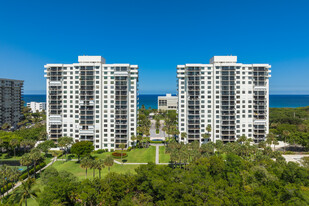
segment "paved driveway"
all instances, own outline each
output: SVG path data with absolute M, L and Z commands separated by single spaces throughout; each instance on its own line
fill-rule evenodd
M 156 129 L 155 125 L 156 121 L 155 120 L 151 120 L 150 135 L 150 140 L 155 139 L 161 139 L 165 140 L 165 135 L 163 131 L 162 130 L 164 124 L 164 120 L 160 120 L 161 125 L 159 130 L 159 134 L 156 134 Z

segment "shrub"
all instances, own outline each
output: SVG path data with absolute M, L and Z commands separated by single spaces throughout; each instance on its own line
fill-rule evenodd
M 109 150 L 112 152 L 114 152 L 114 149 Z
M 100 149 L 96 151 L 97 154 L 101 154 L 105 152 L 105 150 L 104 149 Z
M 108 152 L 108 149 L 105 149 L 105 152 Z
M 21 180 L 23 180 L 27 178 L 28 176 L 27 172 L 23 174 L 18 178 Z
M 6 192 L 12 188 L 13 186 L 13 184 L 12 183 L 8 183 L 8 184 L 2 187 L 1 190 L 1 194 L 5 193 Z
M 119 159 L 121 158 L 121 153 L 117 152 L 113 152 L 112 155 L 114 158 Z M 126 158 L 128 156 L 127 153 L 122 153 L 122 158 Z
M 128 147 L 127 151 L 131 151 L 132 149 L 132 147 Z
M 163 141 L 148 141 L 151 143 L 156 144 L 161 144 L 165 142 Z

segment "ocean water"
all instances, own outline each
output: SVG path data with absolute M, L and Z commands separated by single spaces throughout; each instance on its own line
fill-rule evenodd
M 309 106 L 309 95 L 270 95 L 270 107 L 276 108 L 285 107 L 292 107 L 290 108 Z M 149 107 L 157 109 L 157 97 L 160 96 L 166 96 L 163 94 L 141 94 L 143 95 L 139 95 L 139 106 L 145 105 L 146 108 L 150 108 Z M 41 102 L 46 102 L 46 95 L 24 95 L 23 98 L 26 104 L 27 103 L 32 101 Z

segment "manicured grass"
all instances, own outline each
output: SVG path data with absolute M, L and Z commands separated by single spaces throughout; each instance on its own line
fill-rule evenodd
M 156 149 L 155 146 L 151 146 L 148 148 L 137 148 L 133 149 L 129 152 L 125 152 L 129 155 L 127 156 L 129 157 L 125 158 L 126 162 L 133 163 L 142 163 L 155 162 L 155 153 Z
M 22 156 L 18 156 L 12 157 L 14 156 L 9 156 L 8 153 L 0 153 L 0 160 L 20 160 Z
M 80 167 L 80 164 L 75 161 L 61 162 L 63 161 L 57 161 L 51 166 L 53 167 L 59 171 L 67 171 L 72 173 L 81 180 L 85 179 L 85 169 Z M 114 164 L 110 169 L 111 172 L 122 173 L 126 173 L 128 172 L 134 174 L 135 172 L 135 168 L 136 168 L 140 165 L 123 165 L 115 164 L 114 162 Z M 101 177 L 103 177 L 107 175 L 108 173 L 108 167 L 105 167 L 101 172 Z M 92 169 L 88 169 L 88 172 L 87 177 L 91 179 L 93 178 L 93 171 Z M 99 170 L 95 170 L 95 176 L 98 177 L 99 177 Z
M 155 147 L 153 146 L 148 147 L 150 148 L 137 148 L 133 149 L 130 151 L 129 152 L 125 151 L 123 152 L 128 154 L 128 157 L 124 158 L 123 159 L 124 162 L 133 163 L 142 163 L 155 162 Z M 112 155 L 112 152 L 106 152 L 99 154 L 98 154 L 94 152 L 90 155 L 92 156 L 99 159 L 104 159 L 108 156 Z M 67 160 L 70 155 L 70 158 L 68 159 L 77 159 L 77 157 L 75 155 L 71 154 L 67 156 Z M 65 157 L 63 156 L 59 159 L 65 159 Z M 121 159 L 116 159 L 117 161 L 121 161 Z M 118 150 L 118 152 L 122 152 L 120 151 Z
M 165 146 L 160 146 L 159 149 L 159 162 L 162 163 L 169 163 L 170 161 L 170 154 L 165 153 Z

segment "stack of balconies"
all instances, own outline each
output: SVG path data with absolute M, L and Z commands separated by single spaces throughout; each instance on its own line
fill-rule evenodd
M 232 142 L 236 140 L 236 129 L 235 131 L 236 125 L 236 117 L 235 108 L 236 110 L 235 101 L 235 67 L 231 66 L 230 67 L 226 66 L 224 66 L 223 68 L 222 66 L 221 85 L 221 137 L 223 142 Z
M 200 141 L 200 67 L 188 67 L 186 71 L 187 83 L 187 113 L 188 111 L 187 127 L 188 135 L 187 133 L 188 141 L 189 143 L 195 141 Z
M 115 148 L 119 148 L 119 145 L 122 143 L 126 145 L 127 148 L 128 144 L 128 108 L 128 76 L 115 76 L 115 110 L 116 108 L 115 115 Z M 123 71 L 127 71 L 125 67 L 120 70 Z
M 46 76 L 49 80 L 49 95 L 48 101 L 49 123 L 49 131 L 50 139 L 55 140 L 55 141 L 62 136 L 61 116 L 62 114 L 62 90 L 61 86 L 62 76 L 62 67 L 50 67 L 52 68 L 47 68 L 46 72 L 47 72 Z
M 95 118 L 94 120 L 95 96 L 95 88 L 94 81 L 95 83 L 94 67 L 92 66 L 81 66 L 79 75 L 80 79 L 80 94 L 79 98 L 80 98 L 79 122 L 80 126 L 79 137 L 80 141 L 94 141 L 94 127 Z
M 254 124 L 254 128 L 253 132 L 254 142 L 259 142 L 264 140 L 266 136 L 266 124 L 268 112 L 267 107 L 267 88 L 268 68 L 264 67 L 253 67 L 253 74 L 254 88 L 255 86 L 254 93 L 254 120 L 259 122 L 259 124 Z

